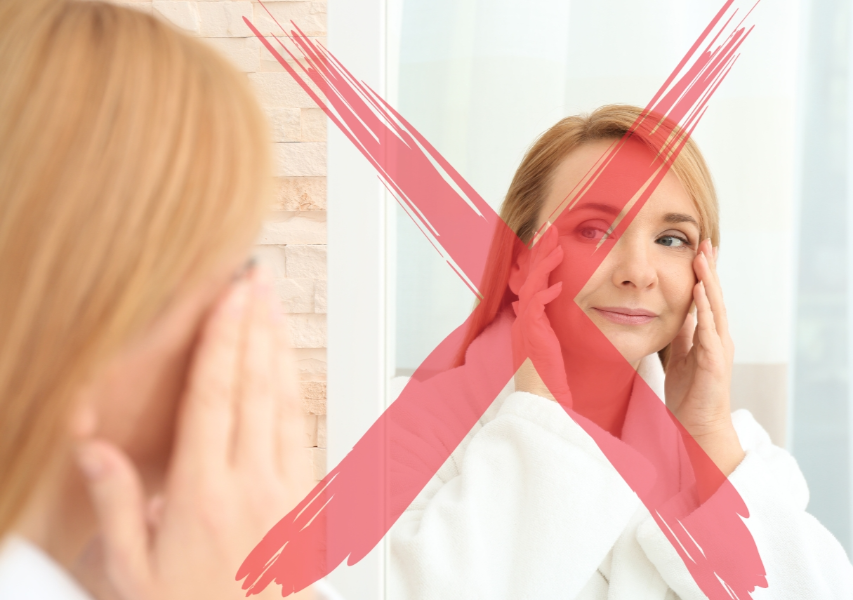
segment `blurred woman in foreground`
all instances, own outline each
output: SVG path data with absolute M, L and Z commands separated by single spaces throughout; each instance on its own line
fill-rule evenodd
M 211 50 L 150 16 L 106 3 L 59 0 L 5 0 L 0 9 L 0 355 L 0 598 L 118 598 L 126 600 L 213 599 L 243 596 L 233 575 L 251 548 L 304 494 L 308 480 L 298 446 L 303 431 L 278 310 L 265 275 L 243 266 L 268 204 L 271 173 L 265 120 L 243 77 Z

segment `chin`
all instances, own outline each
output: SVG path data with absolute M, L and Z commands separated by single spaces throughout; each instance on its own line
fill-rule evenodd
M 650 343 L 650 336 L 646 333 L 639 331 L 634 332 L 616 331 L 609 331 L 603 328 L 603 332 L 610 342 L 627 361 L 633 365 L 637 363 L 646 356 L 655 352 L 658 344 L 654 343 Z

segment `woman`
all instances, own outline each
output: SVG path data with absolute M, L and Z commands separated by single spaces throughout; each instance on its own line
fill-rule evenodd
M 0 321 L 0 596 L 5 600 L 111 598 L 126 600 L 229 599 L 245 595 L 234 577 L 243 559 L 266 531 L 304 495 L 308 479 L 299 443 L 304 434 L 276 301 L 262 272 L 243 267 L 269 201 L 271 172 L 266 122 L 242 75 L 204 45 L 141 12 L 104 3 L 61 0 L 6 0 L 0 4 Z M 266 594 L 279 598 L 280 591 L 271 585 Z
M 536 238 L 531 252 L 512 252 L 496 245 L 484 282 L 484 300 L 466 340 L 466 362 L 492 331 L 511 323 L 515 355 L 527 358 L 513 380 L 391 530 L 393 598 L 548 598 L 669 600 L 706 597 L 675 549 L 632 489 L 602 451 L 604 445 L 653 446 L 664 454 L 678 445 L 648 427 L 641 391 L 651 387 L 741 496 L 750 513 L 746 523 L 760 555 L 768 586 L 755 589 L 752 598 L 849 598 L 853 593 L 853 569 L 837 540 L 805 511 L 809 492 L 792 456 L 771 444 L 768 436 L 746 410 L 730 414 L 729 399 L 733 353 L 716 266 L 719 231 L 717 204 L 711 178 L 697 146 L 690 140 L 625 231 L 612 228 L 620 216 L 619 198 L 576 204 L 578 191 L 613 145 L 630 130 L 642 111 L 630 106 L 605 106 L 588 115 L 565 118 L 541 136 L 524 157 L 502 206 L 501 218 L 527 244 Z M 595 256 L 594 248 L 607 253 L 588 280 L 578 282 L 579 256 Z M 696 477 L 697 512 L 716 501 L 716 486 L 703 490 L 703 477 Z M 568 416 L 566 409 L 581 417 L 582 425 Z

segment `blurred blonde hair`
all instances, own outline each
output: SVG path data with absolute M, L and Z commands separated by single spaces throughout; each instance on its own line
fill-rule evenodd
M 532 240 L 541 211 L 549 191 L 556 168 L 571 151 L 585 143 L 598 140 L 619 140 L 629 131 L 643 112 L 641 108 L 629 105 L 605 105 L 586 115 L 574 115 L 562 119 L 542 134 L 527 151 L 513 178 L 500 210 L 500 215 L 509 228 L 528 245 Z M 720 239 L 718 200 L 709 169 L 696 143 L 689 137 L 670 168 L 691 198 L 699 215 L 700 239 L 710 238 L 714 247 L 718 247 Z M 457 358 L 457 364 L 464 364 L 464 354 L 471 342 L 516 298 L 508 288 L 509 274 L 514 260 L 513 247 L 498 233 L 492 245 L 483 280 L 483 305 L 472 322 Z M 659 117 L 663 130 L 677 136 L 681 130 L 675 123 Z M 644 136 L 643 128 L 633 134 L 654 148 L 661 143 Z M 658 352 L 665 367 L 669 350 L 669 346 Z
M 147 326 L 176 293 L 202 278 L 240 248 L 250 246 L 268 204 L 271 172 L 266 122 L 243 76 L 212 50 L 153 17 L 131 9 L 96 1 L 52 0 L 3 0 L 0 8 L 0 286 L 0 538 L 10 529 L 36 486 L 38 473 L 55 457 L 76 391 L 94 368 Z

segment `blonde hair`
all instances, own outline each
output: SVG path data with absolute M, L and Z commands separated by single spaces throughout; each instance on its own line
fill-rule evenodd
M 94 368 L 147 326 L 174 295 L 218 267 L 226 257 L 251 243 L 268 204 L 271 172 L 266 122 L 243 76 L 209 48 L 152 17 L 135 10 L 97 1 L 51 0 L 3 0 L 0 9 L 0 259 L 0 538 L 14 523 L 37 484 L 36 474 L 55 457 L 76 391 Z
M 629 131 L 643 112 L 640 108 L 628 105 L 605 105 L 586 115 L 571 116 L 561 120 L 540 136 L 526 153 L 514 176 L 501 207 L 500 216 L 510 229 L 527 245 L 531 241 L 557 166 L 574 149 L 585 143 L 598 140 L 618 140 Z M 717 197 L 710 172 L 696 143 L 689 137 L 673 163 L 671 169 L 693 201 L 699 215 L 700 239 L 710 238 L 714 247 L 719 245 L 719 213 Z M 491 248 L 482 286 L 483 299 L 468 331 L 457 359 L 457 364 L 464 363 L 464 354 L 470 344 L 494 318 L 516 298 L 508 288 L 509 274 L 514 260 L 513 247 L 501 233 L 497 232 Z M 677 135 L 681 132 L 677 125 L 665 119 L 659 119 L 667 132 Z M 641 128 L 633 132 L 636 137 L 654 146 L 652 140 L 644 136 Z M 660 352 L 664 367 L 668 356 L 668 346 Z

